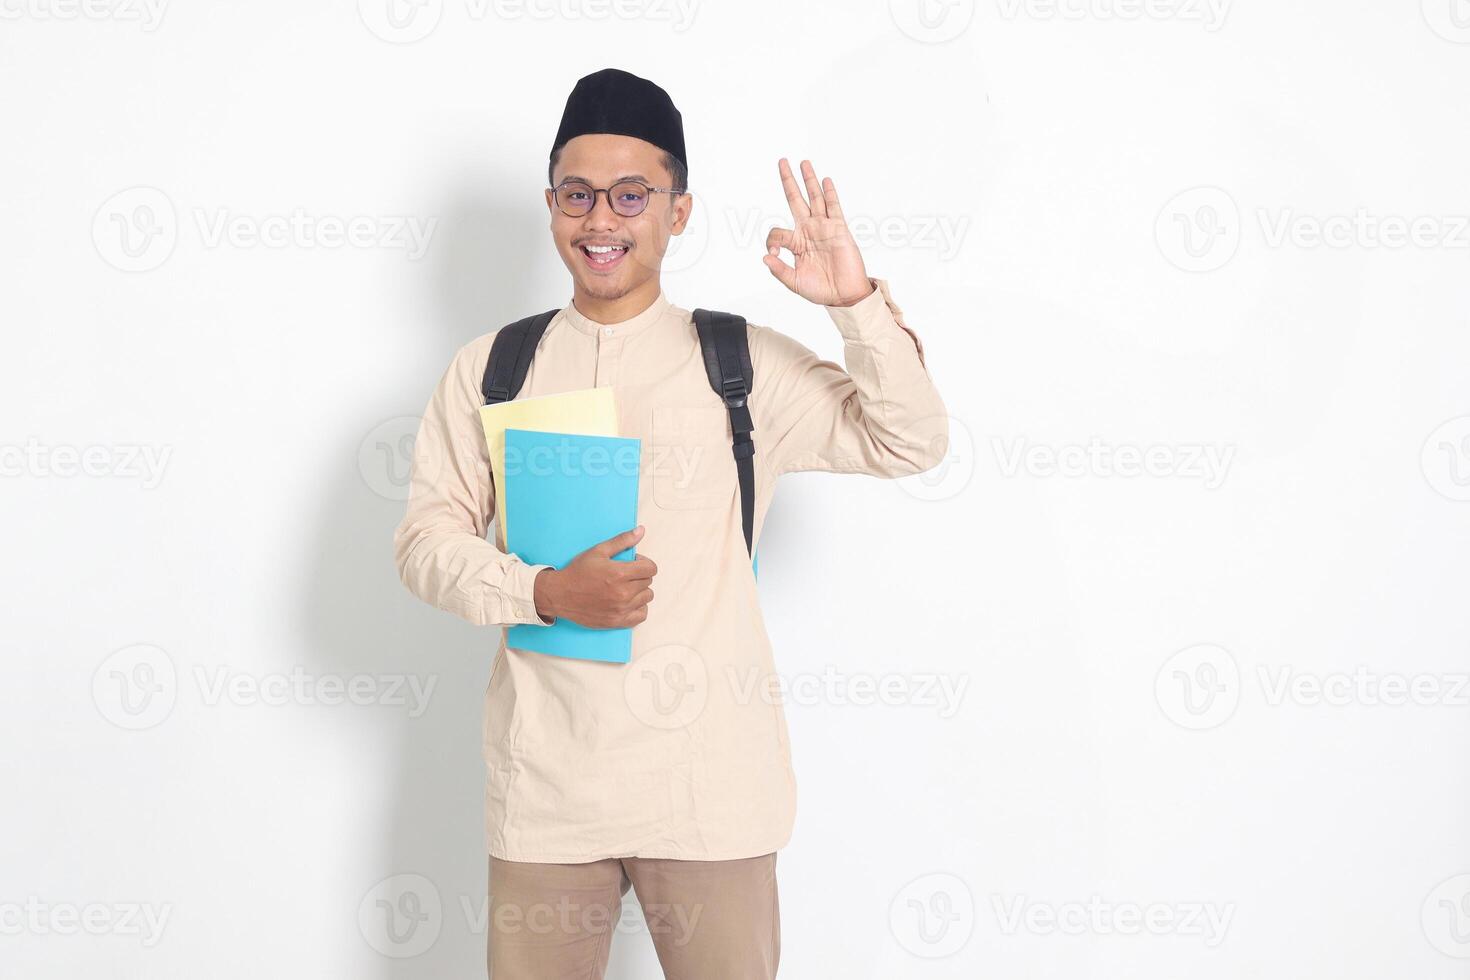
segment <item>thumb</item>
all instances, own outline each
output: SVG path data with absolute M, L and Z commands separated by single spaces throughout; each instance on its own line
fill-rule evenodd
M 595 546 L 593 550 L 602 557 L 610 559 L 615 555 L 628 549 L 635 547 L 645 534 L 645 528 L 640 525 L 632 529 L 622 533 Z

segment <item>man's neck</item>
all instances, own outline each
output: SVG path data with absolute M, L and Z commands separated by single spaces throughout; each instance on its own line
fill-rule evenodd
M 588 296 L 579 289 L 574 289 L 573 304 L 579 313 L 593 322 L 605 324 L 623 322 L 636 316 L 654 304 L 660 295 L 661 287 L 659 280 L 656 278 L 617 298 L 606 299 Z

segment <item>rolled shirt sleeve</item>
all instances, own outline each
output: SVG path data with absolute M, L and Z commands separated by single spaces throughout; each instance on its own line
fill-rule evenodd
M 795 340 L 763 327 L 756 332 L 754 412 L 758 413 L 755 440 L 773 474 L 813 470 L 862 473 L 883 477 L 898 477 L 928 470 L 942 461 L 948 449 L 948 419 L 945 406 L 929 374 L 919 336 L 905 324 L 884 280 L 873 279 L 874 292 L 850 307 L 826 307 L 843 340 L 845 368 L 820 357 Z
M 534 584 L 537 573 L 551 566 L 528 564 L 485 538 L 496 505 L 487 449 L 478 409 L 481 403 L 478 378 L 489 356 L 489 337 L 461 348 L 437 386 L 425 410 L 415 441 L 406 514 L 394 533 L 395 562 L 404 585 L 421 600 L 477 625 L 544 624 L 535 609 Z

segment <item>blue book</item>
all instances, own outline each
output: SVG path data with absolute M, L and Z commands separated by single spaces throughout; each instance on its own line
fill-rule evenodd
M 562 568 L 579 553 L 637 526 L 638 475 L 641 444 L 639 439 L 505 429 L 506 548 L 528 563 Z M 516 624 L 507 629 L 506 644 L 517 649 L 571 658 L 627 664 L 631 656 L 632 628 L 594 629 L 560 618 L 550 625 Z M 622 561 L 634 560 L 633 548 L 613 556 Z

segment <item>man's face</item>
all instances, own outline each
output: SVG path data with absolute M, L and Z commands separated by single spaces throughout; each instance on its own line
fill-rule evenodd
M 552 235 L 559 252 L 581 293 L 605 301 L 619 298 L 657 278 L 670 236 L 682 233 L 690 215 L 691 200 L 688 194 L 653 193 L 642 213 L 628 218 L 615 212 L 605 193 L 597 193 L 594 208 L 582 217 L 571 217 L 559 211 L 550 189 L 546 193 Z M 563 146 L 552 176 L 554 187 L 569 179 L 581 180 L 595 188 L 608 188 L 621 180 L 636 179 L 651 187 L 668 188 L 672 178 L 663 161 L 665 152 L 642 139 L 608 134 L 589 134 L 574 138 Z M 589 247 L 613 246 L 613 251 L 589 252 Z

